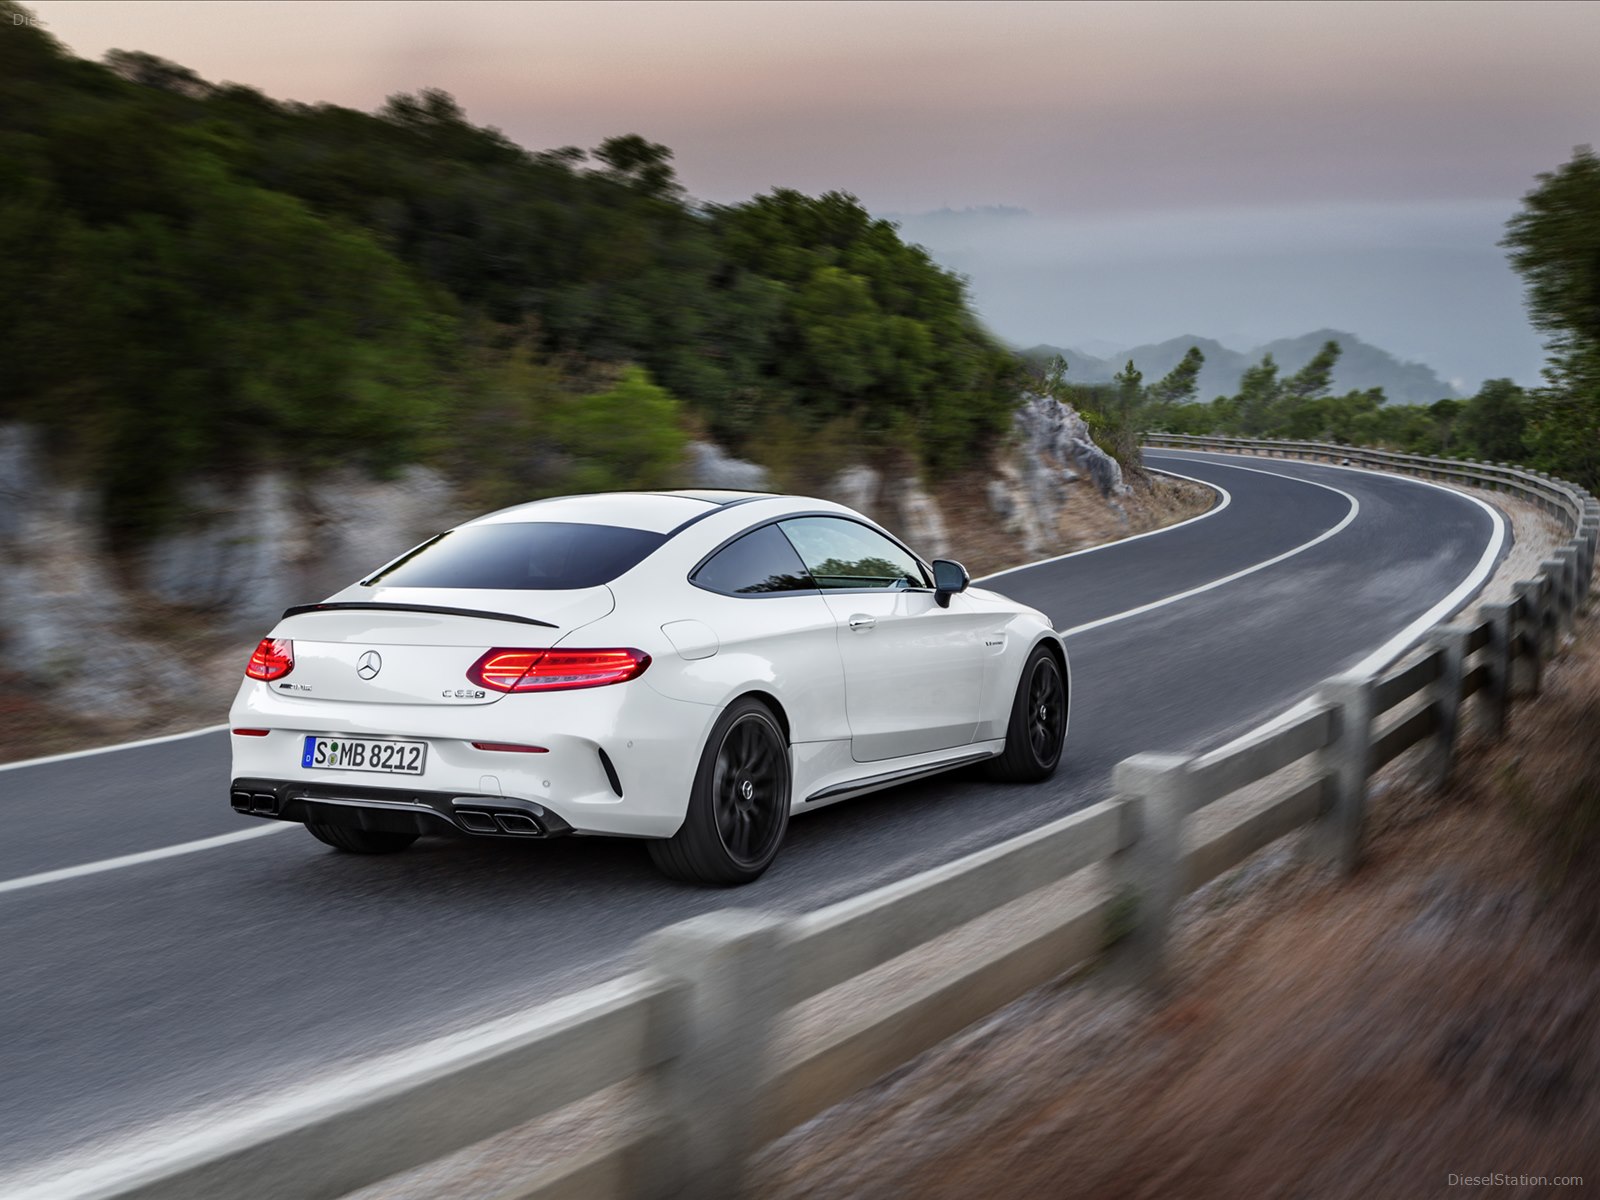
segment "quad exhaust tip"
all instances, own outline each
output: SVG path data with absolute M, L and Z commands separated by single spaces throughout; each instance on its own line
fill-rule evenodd
M 252 815 L 269 816 L 277 816 L 279 811 L 278 797 L 272 793 L 255 793 L 244 791 L 234 791 L 231 795 L 232 807 L 239 812 Z
M 525 812 L 513 811 L 470 809 L 457 809 L 454 814 L 461 828 L 473 833 L 488 834 L 502 833 L 523 836 L 545 836 L 546 830 L 535 818 Z
M 536 821 L 530 816 L 520 813 L 506 813 L 502 812 L 493 814 L 496 822 L 504 832 L 515 834 L 538 834 L 542 832 Z

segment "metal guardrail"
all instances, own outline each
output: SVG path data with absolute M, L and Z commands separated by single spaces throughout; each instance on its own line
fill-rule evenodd
M 727 909 L 669 927 L 642 942 L 638 971 L 536 1010 L 517 1022 L 420 1051 L 396 1067 L 352 1076 L 346 1087 L 280 1103 L 239 1125 L 56 1180 L 50 1196 L 156 1200 L 330 1200 L 537 1118 L 628 1078 L 640 1084 L 639 1119 L 607 1146 L 536 1176 L 506 1195 L 531 1199 L 737 1195 L 744 1163 L 751 1152 L 1025 992 L 1109 951 L 1123 978 L 1159 982 L 1166 973 L 1167 930 L 1177 900 L 1302 826 L 1325 861 L 1347 872 L 1360 861 L 1369 776 L 1419 743 L 1428 747 L 1424 769 L 1441 782 L 1451 769 L 1464 702 L 1472 697 L 1486 734 L 1502 736 L 1514 697 L 1537 694 L 1541 667 L 1589 597 L 1600 531 L 1600 506 L 1585 490 L 1534 471 L 1321 444 L 1152 435 L 1158 444 L 1339 461 L 1517 491 L 1561 516 L 1573 536 L 1508 603 L 1486 605 L 1477 624 L 1436 627 L 1419 657 L 1383 674 L 1329 679 L 1306 711 L 1242 743 L 1200 758 L 1139 754 L 1116 766 L 1112 799 L 955 862 L 798 918 Z M 1098 864 L 1107 865 L 1109 884 L 988 942 L 955 967 L 854 1012 L 778 1062 L 775 1037 L 792 1008 L 996 909 Z M 1272 795 L 1196 838 L 1191 822 L 1208 805 L 1280 773 L 1293 776 Z
M 1156 432 L 1145 434 L 1145 445 L 1218 450 L 1272 457 L 1291 457 L 1401 472 L 1428 479 L 1447 480 L 1522 494 L 1548 511 L 1560 514 L 1575 534 L 1584 514 L 1586 502 L 1592 505 L 1594 497 L 1580 487 L 1544 473 L 1511 464 L 1470 459 L 1440 458 L 1332 443 L 1169 434 Z

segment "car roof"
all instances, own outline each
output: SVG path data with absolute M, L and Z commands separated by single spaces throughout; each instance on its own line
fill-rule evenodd
M 556 522 L 616 526 L 669 534 L 688 523 L 729 506 L 752 501 L 778 498 L 775 493 L 709 489 L 687 489 L 675 491 L 643 492 L 618 492 L 548 498 L 506 508 L 468 522 L 472 525 L 531 522 Z

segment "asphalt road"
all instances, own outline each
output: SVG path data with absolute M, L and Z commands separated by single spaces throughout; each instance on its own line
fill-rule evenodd
M 336 854 L 296 827 L 187 854 L 6 890 L 7 881 L 255 827 L 227 806 L 228 742 L 221 733 L 0 772 L 0 1129 L 0 1195 L 8 1175 L 69 1154 L 74 1164 L 133 1135 L 147 1142 L 237 1108 L 244 1099 L 561 994 L 611 975 L 641 934 L 725 905 L 807 910 L 955 858 L 1105 797 L 1113 764 L 1133 752 L 1200 750 L 1223 742 L 1287 707 L 1419 619 L 1475 572 L 1496 534 L 1492 514 L 1462 496 L 1406 479 L 1297 463 L 1160 452 L 1150 462 L 1222 486 L 1230 499 L 1199 521 L 1000 576 L 985 584 L 1045 610 L 1068 635 L 1074 697 L 1067 757 L 1055 778 L 1040 786 L 995 786 L 970 773 L 916 784 L 815 812 L 795 821 L 780 860 L 760 882 L 735 892 L 691 889 L 656 875 L 639 844 L 596 840 L 484 843 L 428 838 L 401 856 L 364 859 Z

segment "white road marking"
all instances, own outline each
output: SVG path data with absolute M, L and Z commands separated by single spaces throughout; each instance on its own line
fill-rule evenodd
M 1343 673 L 1368 675 L 1380 671 L 1411 648 L 1442 619 L 1451 614 L 1482 587 L 1492 572 L 1506 537 L 1506 521 L 1499 511 L 1478 497 L 1437 482 L 1336 464 L 1317 463 L 1313 466 L 1406 479 L 1410 482 L 1438 489 L 1476 504 L 1490 515 L 1494 533 L 1479 560 L 1455 589 L 1379 647 Z M 1288 724 L 1310 710 L 1316 701 L 1313 695 L 1204 755 L 1201 760 L 1207 762 L 1223 757 L 1236 745 L 1261 736 Z M 1261 470 L 1257 468 L 1238 467 L 1242 470 Z
M 298 827 L 297 823 L 273 822 L 259 827 L 78 865 L 0 881 L 0 893 L 12 892 L 193 853 L 262 837 Z
M 1236 581 L 1287 560 L 1335 536 L 1349 526 L 1360 513 L 1360 503 L 1356 497 L 1330 485 L 1254 468 L 1237 467 L 1233 464 L 1217 464 L 1241 470 L 1270 475 L 1335 492 L 1349 501 L 1350 509 L 1342 520 L 1316 537 L 1276 556 L 1209 582 L 1133 608 L 1072 627 L 1058 632 L 1065 638 L 1155 610 Z
M 102 754 L 171 742 L 222 731 L 230 728 L 225 724 L 217 724 L 188 731 L 106 746 L 39 757 L 0 765 L 0 772 L 48 764 Z
M 1383 667 L 1408 649 L 1442 617 L 1448 615 L 1467 600 L 1487 581 L 1507 536 L 1506 520 L 1498 510 L 1480 498 L 1453 487 L 1433 481 L 1340 464 L 1310 463 L 1317 468 L 1350 471 L 1396 479 L 1439 490 L 1477 505 L 1489 516 L 1493 527 L 1492 536 L 1478 562 L 1458 586 L 1452 592 L 1381 646 L 1347 670 L 1351 673 L 1368 674 Z M 1280 474 L 1251 467 L 1235 468 L 1266 474 Z M 1283 478 L 1297 478 L 1288 474 Z

